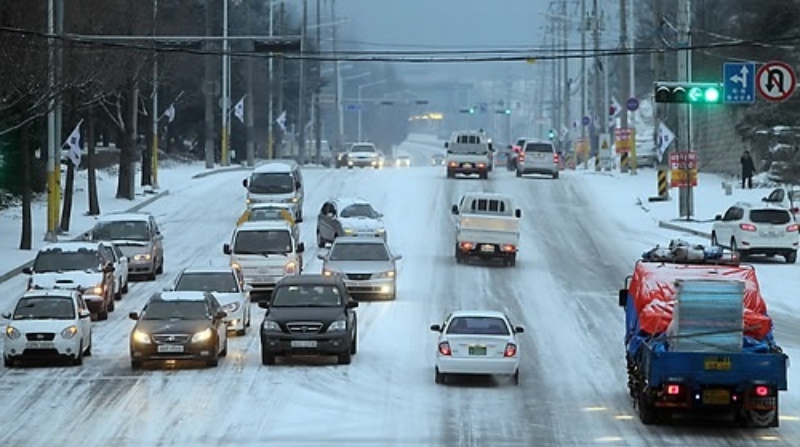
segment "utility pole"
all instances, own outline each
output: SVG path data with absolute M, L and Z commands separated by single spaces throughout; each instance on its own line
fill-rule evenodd
M 321 126 L 320 109 L 319 86 L 319 82 L 317 82 L 317 91 L 313 98 L 314 116 L 315 161 L 317 164 L 321 164 Z M 320 0 L 316 0 L 316 40 L 317 52 L 321 53 L 321 4 Z M 322 74 L 321 68 L 322 66 L 321 60 L 316 63 L 318 67 L 317 76 L 317 81 L 321 80 Z
M 205 139 L 204 143 L 205 169 L 214 169 L 215 157 L 214 143 L 215 137 L 215 127 L 214 102 L 216 86 L 216 78 L 214 70 L 214 58 L 211 54 L 214 48 L 213 40 L 206 40 L 204 49 L 207 53 L 204 57 L 204 75 L 203 92 L 205 96 Z M 206 8 L 205 20 L 206 24 L 206 37 L 211 37 L 213 34 L 213 27 L 214 17 L 213 10 L 209 4 Z
M 683 47 L 678 56 L 678 68 L 677 79 L 681 82 L 691 82 L 692 78 L 691 50 L 689 49 L 691 45 L 691 0 L 680 0 L 678 4 L 677 20 L 676 24 L 679 36 L 678 46 Z M 678 108 L 679 124 L 677 132 L 677 149 L 686 152 L 691 152 L 691 123 L 690 106 L 686 105 Z M 680 216 L 690 220 L 693 215 L 693 192 L 691 186 L 680 186 L 679 191 L 679 210 Z M 687 177 L 687 184 L 691 180 Z
M 601 66 L 604 73 L 607 68 L 602 65 L 599 55 L 600 47 L 600 10 L 598 4 L 598 0 L 593 0 L 593 11 L 591 20 L 594 54 L 594 65 L 593 88 L 594 92 L 590 133 L 590 147 L 595 156 L 599 158 L 599 138 L 598 133 L 607 131 L 608 102 L 608 98 L 601 98 Z M 596 163 L 596 170 L 599 170 L 599 164 Z
M 48 151 L 47 166 L 48 211 L 47 230 L 44 240 L 50 242 L 57 242 L 57 228 L 59 212 L 59 203 L 58 196 L 60 192 L 60 186 L 57 182 L 56 171 L 56 160 L 60 160 L 60 153 L 57 153 L 58 144 L 56 140 L 56 122 L 55 105 L 54 94 L 56 87 L 56 66 L 55 43 L 54 38 L 50 37 L 48 41 L 48 91 L 51 98 L 48 105 L 47 124 L 47 147 Z M 55 9 L 54 0 L 48 0 L 47 6 L 48 14 L 47 23 L 48 33 L 51 37 L 55 32 Z
M 246 152 L 247 166 L 251 167 L 255 166 L 255 137 L 254 120 L 255 116 L 254 99 L 254 58 L 246 58 L 245 66 L 246 74 L 246 94 L 244 100 L 244 116 L 246 132 Z M 253 35 L 252 22 L 252 18 L 253 14 L 249 11 L 245 11 L 246 28 L 248 35 Z M 254 51 L 256 44 L 252 41 L 248 43 L 249 50 Z M 243 7 L 247 8 L 249 4 L 244 2 Z
M 586 139 L 586 126 L 583 122 L 583 118 L 587 116 L 587 101 L 588 95 L 586 62 L 587 52 L 587 33 L 588 29 L 587 22 L 586 0 L 581 0 L 580 26 L 581 38 L 581 101 L 580 132 L 581 138 L 585 143 Z
M 558 135 L 564 135 L 561 148 L 562 152 L 567 150 L 567 143 L 570 141 L 569 136 L 570 121 L 571 83 L 569 72 L 569 58 L 567 57 L 568 45 L 568 0 L 562 0 L 562 37 L 563 59 L 563 95 L 562 106 L 563 112 L 562 125 L 558 130 Z M 567 132 L 562 131 L 566 128 Z
M 334 72 L 335 79 L 334 86 L 334 92 L 335 114 L 337 125 L 337 136 L 335 144 L 337 145 L 336 149 L 339 150 L 344 143 L 344 131 L 343 108 L 343 103 L 341 99 L 342 93 L 341 62 L 336 60 Z M 335 0 L 330 0 L 332 22 L 334 22 L 333 31 L 333 38 L 332 42 L 334 58 L 338 59 L 337 51 L 338 47 L 337 36 L 338 27 L 336 17 L 336 13 Z
M 152 118 L 151 122 L 152 128 L 152 141 L 150 161 L 151 165 L 150 170 L 150 179 L 142 179 L 142 184 L 148 184 L 157 189 L 158 187 L 158 158 L 159 138 L 158 125 L 159 121 L 158 108 L 158 53 L 154 50 L 153 55 L 152 92 Z M 154 0 L 153 5 L 153 34 L 155 38 L 157 31 L 157 22 L 158 0 Z M 147 172 L 143 168 L 142 173 Z M 148 157 L 143 157 L 144 161 Z
M 306 95 L 306 76 L 304 58 L 307 48 L 306 42 L 307 36 L 308 14 L 308 0 L 303 0 L 303 6 L 302 17 L 300 50 L 301 56 L 299 64 L 299 87 L 297 113 L 296 133 L 298 137 L 298 148 L 299 162 L 301 165 L 306 163 L 306 145 L 305 124 L 304 107 Z
M 285 110 L 284 85 L 285 60 L 282 58 L 277 61 L 278 64 L 277 69 L 277 76 L 272 78 L 274 82 L 275 89 L 277 89 L 276 96 L 277 106 L 277 110 L 281 111 L 281 113 Z M 280 6 L 278 24 L 279 22 L 278 34 L 281 35 L 286 28 L 285 23 L 286 17 L 285 4 L 281 2 Z M 282 149 L 280 156 L 285 155 Z M 275 158 L 279 157 L 274 151 Z M 284 143 L 283 138 L 280 142 Z M 275 123 L 273 122 L 273 128 Z M 285 132 L 283 136 L 285 137 Z
M 275 126 L 274 109 L 275 80 L 273 72 L 274 72 L 274 64 L 272 55 L 270 55 L 268 62 L 268 79 L 269 83 L 268 106 L 268 132 L 267 155 L 268 160 L 274 157 L 273 147 L 274 143 L 274 130 Z M 275 2 L 269 2 L 269 33 L 270 39 L 274 34 L 274 8 Z
M 627 0 L 620 0 L 620 49 L 623 54 L 620 59 L 621 65 L 620 73 L 621 77 L 619 86 L 622 105 L 620 115 L 621 122 L 620 127 L 623 132 L 627 132 L 629 128 L 628 117 L 627 100 L 633 95 L 630 91 L 630 71 L 629 73 L 630 60 L 629 56 L 624 54 L 628 48 L 628 21 Z M 628 158 L 630 166 L 630 175 L 637 175 L 636 157 L 635 136 L 633 131 L 630 132 L 630 152 Z M 625 165 L 621 165 L 622 173 L 625 169 Z
M 62 126 L 63 128 L 63 95 L 60 90 L 55 99 L 55 127 L 57 159 L 55 173 L 57 189 L 55 198 L 57 211 L 61 208 L 61 173 L 60 150 L 62 149 L 64 140 Z M 55 33 L 60 36 L 63 35 L 64 21 L 64 0 L 56 0 L 55 7 Z M 55 76 L 57 86 L 63 85 L 63 45 L 56 45 Z M 60 211 L 55 214 L 57 230 L 59 231 L 61 216 Z
M 559 111 L 559 91 L 560 93 L 559 84 L 559 61 L 555 58 L 552 63 L 551 78 L 552 85 L 551 94 L 550 114 L 551 122 L 551 129 L 558 129 L 559 125 L 558 121 L 560 116 Z M 551 47 L 554 53 L 557 47 L 556 36 L 555 22 L 551 22 L 549 32 L 551 40 Z
M 230 118 L 229 114 L 230 104 L 229 77 L 229 55 L 228 26 L 229 16 L 228 6 L 229 0 L 222 0 L 223 6 L 223 21 L 222 76 L 222 122 L 221 149 L 220 166 L 228 166 L 229 162 L 229 156 L 228 152 L 229 142 L 229 124 Z

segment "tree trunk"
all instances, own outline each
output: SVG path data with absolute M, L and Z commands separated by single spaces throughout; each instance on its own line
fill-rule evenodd
M 20 136 L 19 142 L 21 154 L 22 166 L 22 178 L 23 182 L 22 189 L 22 226 L 19 250 L 31 250 L 32 246 L 32 176 L 31 172 L 32 166 L 31 154 L 33 149 L 28 136 L 28 129 L 24 127 L 18 131 Z
M 74 177 L 75 167 L 70 159 L 67 162 L 67 172 L 64 195 L 63 203 L 60 226 L 60 231 L 65 233 L 69 232 L 74 191 Z
M 153 184 L 152 156 L 154 143 L 152 126 L 145 126 L 145 137 L 147 142 L 146 146 L 146 150 L 143 151 L 141 157 L 141 186 L 149 186 Z
M 134 200 L 135 196 L 135 158 L 137 143 L 138 93 L 139 95 L 138 80 L 133 79 L 126 94 L 127 97 L 124 103 L 125 129 L 123 137 L 123 142 L 120 153 L 120 162 L 116 198 L 122 198 L 130 200 Z
M 94 106 L 90 106 L 87 115 L 87 147 L 88 191 L 88 215 L 95 216 L 100 214 L 100 209 L 98 197 L 95 163 L 96 136 L 95 131 L 95 110 Z

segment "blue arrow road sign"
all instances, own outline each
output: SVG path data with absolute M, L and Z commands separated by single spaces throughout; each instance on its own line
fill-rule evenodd
M 755 83 L 756 72 L 755 63 L 723 63 L 723 102 L 729 104 L 750 104 L 755 103 L 756 98 Z

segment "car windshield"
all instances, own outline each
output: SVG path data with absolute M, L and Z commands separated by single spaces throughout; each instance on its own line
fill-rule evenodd
M 292 252 L 292 245 L 290 233 L 286 230 L 250 230 L 237 232 L 232 251 L 236 254 L 285 254 Z
M 75 307 L 71 298 L 64 297 L 42 296 L 33 296 L 20 299 L 14 311 L 12 320 L 41 320 L 45 319 L 64 320 L 75 320 Z
M 761 223 L 781 225 L 789 223 L 792 219 L 791 213 L 783 209 L 762 209 L 758 210 L 750 210 L 750 218 L 753 223 Z
M 538 153 L 552 153 L 554 148 L 550 145 L 545 143 L 527 143 L 524 150 L 527 153 L 537 152 Z
M 509 330 L 503 319 L 492 317 L 466 316 L 462 317 L 457 317 L 453 318 L 447 328 L 446 334 L 463 335 L 509 335 Z
M 145 309 L 140 319 L 143 320 L 202 320 L 211 318 L 206 305 L 205 301 L 197 300 L 162 300 L 158 299 L 150 302 Z
M 104 222 L 98 223 L 92 231 L 91 235 L 93 241 L 133 240 L 134 241 L 149 241 L 149 227 L 148 222 L 142 221 L 114 221 L 112 222 Z
M 286 194 L 294 192 L 294 178 L 289 172 L 281 172 L 279 173 L 260 173 L 252 175 L 248 185 L 249 192 L 257 194 Z
M 46 250 L 39 253 L 34 261 L 33 270 L 38 273 L 72 271 L 100 271 L 100 260 L 96 251 L 83 249 L 76 251 Z
M 251 211 L 248 220 L 251 221 L 258 221 L 281 220 L 285 220 L 281 213 L 287 213 L 286 209 L 273 207 L 274 208 L 256 208 Z
M 337 244 L 335 242 L 330 251 L 330 261 L 386 261 L 390 260 L 388 250 L 384 244 L 374 243 L 343 243 Z
M 275 292 L 271 304 L 274 307 L 334 307 L 341 306 L 342 302 L 342 297 L 337 287 L 330 285 L 294 285 L 290 286 L 279 287 Z
M 346 207 L 339 213 L 342 218 L 349 218 L 358 217 L 373 218 L 373 219 L 378 217 L 378 213 L 374 210 L 370 204 L 363 203 L 365 204 L 356 204 L 350 205 Z
M 374 146 L 368 145 L 355 145 L 351 148 L 351 152 L 367 152 L 372 153 L 376 152 L 376 150 Z
M 237 280 L 232 272 L 194 272 L 182 274 L 178 280 L 175 287 L 175 291 L 203 291 L 225 293 L 235 293 L 239 292 Z

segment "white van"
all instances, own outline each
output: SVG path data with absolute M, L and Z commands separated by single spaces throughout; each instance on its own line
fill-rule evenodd
M 230 243 L 223 244 L 223 252 L 230 256 L 230 264 L 234 267 L 241 270 L 246 284 L 251 287 L 251 301 L 257 302 L 266 300 L 274 289 L 276 283 L 285 276 L 302 274 L 304 245 L 292 236 L 291 227 L 288 222 L 266 221 L 258 222 L 245 222 L 234 230 Z
M 292 160 L 275 160 L 256 166 L 248 178 L 244 179 L 242 183 L 247 190 L 246 202 L 248 206 L 255 203 L 289 203 L 294 204 L 293 210 L 295 222 L 302 222 L 304 197 L 303 181 L 300 166 Z

